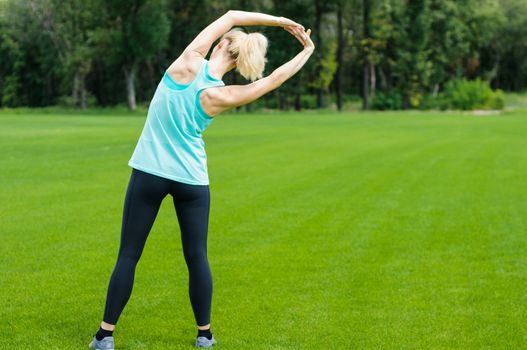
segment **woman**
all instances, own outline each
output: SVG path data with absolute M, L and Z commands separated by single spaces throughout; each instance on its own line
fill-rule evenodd
M 207 257 L 207 240 L 210 198 L 206 156 L 202 133 L 219 113 L 237 106 L 246 105 L 278 87 L 297 72 L 307 61 L 314 49 L 309 30 L 289 19 L 258 13 L 238 11 L 229 11 L 204 29 L 168 68 L 159 84 L 149 107 L 148 114 L 142 133 L 129 162 L 132 171 L 127 190 L 124 206 L 120 246 L 116 263 L 109 283 L 103 320 L 89 347 L 96 349 L 114 349 L 113 331 L 120 315 L 131 295 L 136 267 L 161 203 L 168 194 L 172 196 L 180 228 L 183 251 L 189 274 L 189 295 L 198 330 L 196 347 L 210 347 L 217 343 L 210 330 L 210 320 L 212 293 L 212 279 Z M 267 40 L 261 33 L 247 34 L 233 27 L 252 25 L 281 26 L 300 41 L 305 48 L 291 60 L 277 69 L 268 76 L 261 79 L 266 60 Z M 234 68 L 243 76 L 253 82 L 249 84 L 225 86 L 222 80 L 223 75 Z M 214 47 L 209 61 L 205 59 L 213 43 L 221 37 L 219 43 Z

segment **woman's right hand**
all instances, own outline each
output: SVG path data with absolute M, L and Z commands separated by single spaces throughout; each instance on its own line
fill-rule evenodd
M 310 37 L 311 32 L 311 28 L 306 31 L 305 31 L 300 28 L 296 26 L 287 26 L 283 28 L 286 30 L 294 36 L 295 36 L 300 43 L 304 46 L 304 50 L 306 51 L 313 52 L 315 48 L 314 44 Z

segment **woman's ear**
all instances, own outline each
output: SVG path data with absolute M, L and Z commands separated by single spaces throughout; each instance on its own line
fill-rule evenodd
M 224 46 L 228 44 L 228 39 L 225 38 L 221 40 L 220 41 L 217 46 L 218 46 L 218 49 L 220 49 L 224 47 Z
M 224 40 L 226 39 L 223 39 L 219 41 L 213 48 L 212 53 L 216 52 L 218 50 L 223 49 L 221 48 L 225 45 Z

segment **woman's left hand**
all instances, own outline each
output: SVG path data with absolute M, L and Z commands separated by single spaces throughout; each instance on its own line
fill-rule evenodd
M 313 46 L 314 49 L 314 46 L 310 38 L 310 36 L 311 32 L 309 28 L 307 32 L 300 28 L 301 27 L 293 26 L 287 26 L 283 28 L 294 36 L 304 47 L 305 48 L 312 46 Z

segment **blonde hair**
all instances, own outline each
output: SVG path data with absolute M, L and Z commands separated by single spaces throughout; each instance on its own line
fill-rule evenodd
M 226 38 L 230 42 L 227 48 L 227 50 L 231 56 L 235 61 L 237 71 L 245 78 L 252 81 L 262 78 L 265 65 L 267 61 L 266 56 L 268 41 L 266 37 L 260 33 L 246 33 L 239 28 L 234 28 L 222 36 L 222 39 Z

